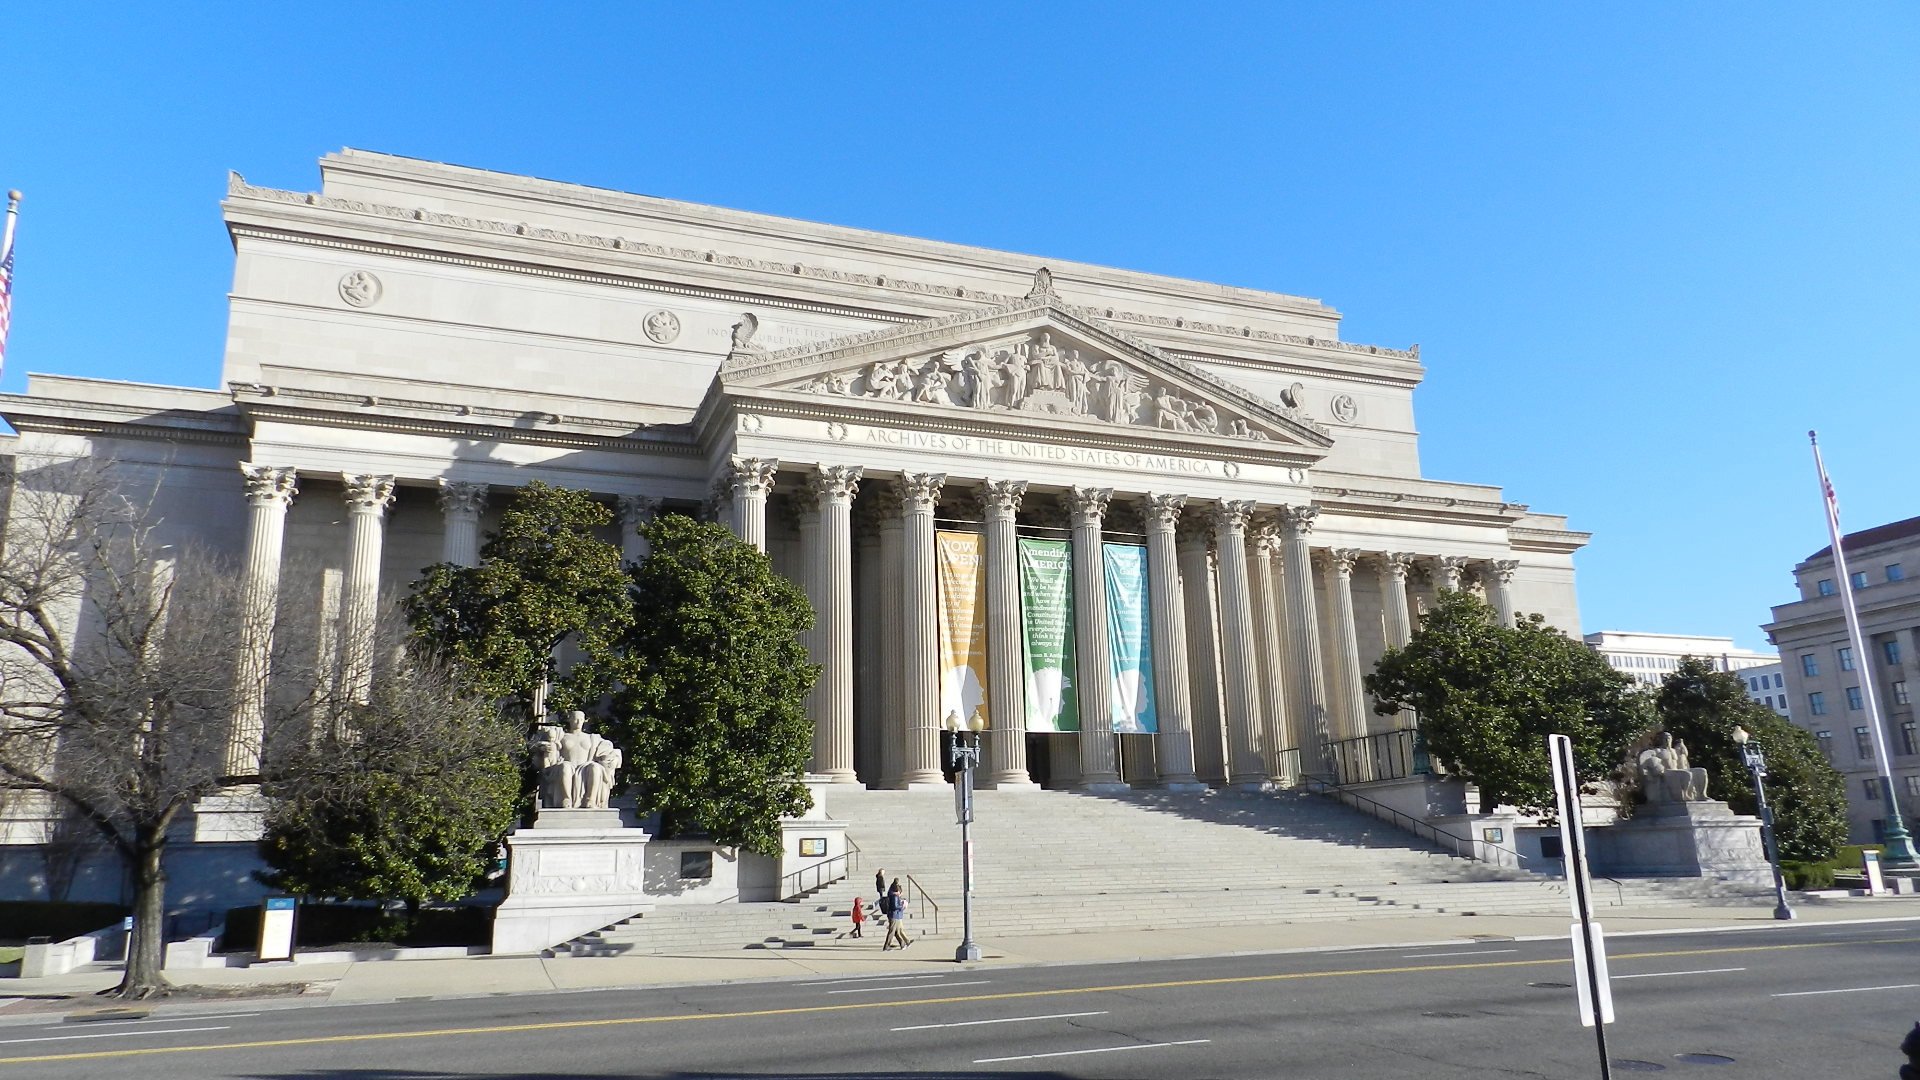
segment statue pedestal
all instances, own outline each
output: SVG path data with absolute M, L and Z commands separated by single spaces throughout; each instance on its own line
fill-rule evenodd
M 1734 814 L 1725 802 L 1703 801 L 1652 803 L 1637 808 L 1632 818 L 1614 825 L 1589 830 L 1589 864 L 1594 873 L 1609 876 L 1669 876 L 1704 877 L 1736 882 L 1771 885 L 1773 875 L 1765 854 L 1759 818 Z
M 653 906 L 644 889 L 646 830 L 624 826 L 619 810 L 561 810 L 541 809 L 532 828 L 517 829 L 507 837 L 509 864 L 507 897 L 495 911 L 491 949 L 494 955 L 537 952 L 627 918 Z

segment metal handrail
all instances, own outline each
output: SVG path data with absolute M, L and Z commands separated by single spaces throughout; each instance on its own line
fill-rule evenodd
M 785 901 L 852 876 L 858 872 L 861 849 L 851 838 L 845 838 L 849 851 L 790 873 L 781 878 L 778 899 Z M 842 871 L 836 876 L 823 877 L 827 869 L 838 865 Z M 813 885 L 802 887 L 802 882 L 809 874 L 814 877 Z
M 926 910 L 930 907 L 933 913 L 933 926 L 932 935 L 939 936 L 939 905 L 911 875 L 906 874 L 905 879 L 913 893 L 917 894 L 919 903 L 917 918 L 925 918 Z
M 1304 774 L 1301 782 L 1319 793 L 1330 793 L 1343 801 L 1349 800 L 1366 805 L 1354 807 L 1370 813 L 1377 818 L 1406 829 L 1441 846 L 1450 846 L 1456 856 L 1524 870 L 1530 859 L 1513 849 L 1487 841 L 1464 837 L 1356 793 L 1328 777 Z M 1488 858 L 1479 853 L 1483 850 L 1498 853 L 1498 857 Z

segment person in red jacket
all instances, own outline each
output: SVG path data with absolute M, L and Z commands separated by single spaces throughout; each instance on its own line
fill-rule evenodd
M 859 938 L 863 936 L 863 926 L 865 919 L 865 905 L 864 898 L 857 896 L 853 898 L 851 910 L 852 929 L 849 936 L 853 938 Z

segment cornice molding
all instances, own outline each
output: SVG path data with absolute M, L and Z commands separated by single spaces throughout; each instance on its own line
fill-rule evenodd
M 378 203 L 253 186 L 237 173 L 229 173 L 228 199 L 287 206 L 306 207 L 450 229 L 488 237 L 530 240 L 682 264 L 704 266 L 877 289 L 899 297 L 915 296 L 1003 305 L 1023 298 L 988 290 L 933 283 L 885 274 L 856 273 L 802 262 L 753 258 L 706 249 L 669 246 L 618 236 L 613 237 Z M 1250 341 L 1310 347 L 1341 353 L 1419 361 L 1419 346 L 1400 350 L 1173 316 L 1153 315 L 1098 305 L 1088 310 L 1111 322 L 1179 330 Z M 750 302 L 778 308 L 784 304 L 757 297 Z M 515 263 L 512 268 L 523 272 L 536 269 Z M 793 302 L 793 306 L 813 310 L 806 302 Z M 245 226 L 232 226 L 237 233 Z

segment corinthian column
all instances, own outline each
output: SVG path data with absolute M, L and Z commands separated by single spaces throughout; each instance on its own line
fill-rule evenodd
M 1462 576 L 1469 561 L 1466 557 L 1452 556 L 1441 556 L 1434 560 L 1437 588 L 1442 591 L 1459 591 L 1462 586 Z
M 812 502 L 801 518 L 805 588 L 817 618 L 808 638 L 811 659 L 823 667 L 808 700 L 814 727 L 813 772 L 838 783 L 857 783 L 853 743 L 852 560 L 851 507 L 862 471 L 859 467 L 819 466 L 809 478 L 806 498 Z
M 1325 744 L 1331 737 L 1327 713 L 1327 695 L 1321 654 L 1315 588 L 1308 541 L 1318 509 L 1310 506 L 1285 506 L 1280 511 L 1286 589 L 1291 700 L 1291 734 L 1300 751 L 1302 770 L 1323 774 L 1327 771 Z
M 649 553 L 648 543 L 639 530 L 652 522 L 657 516 L 662 503 L 660 498 L 643 495 L 620 495 L 617 501 L 617 513 L 620 531 L 623 562 L 636 563 L 643 561 Z
M 487 484 L 450 481 L 443 478 L 440 482 L 439 504 L 443 514 L 443 562 L 464 567 L 477 566 L 479 558 L 479 523 L 488 492 Z
M 940 696 L 938 658 L 936 559 L 934 514 L 945 474 L 906 474 L 902 476 L 900 486 L 904 524 L 904 572 L 898 583 L 903 595 L 905 632 L 902 678 L 906 735 L 902 779 L 907 787 L 945 785 L 939 760 Z
M 986 783 L 998 788 L 1036 787 L 1027 770 L 1025 728 L 1025 692 L 1022 658 L 1023 639 L 1017 549 L 1016 516 L 1028 484 L 1024 481 L 987 480 L 982 490 L 985 548 L 986 635 L 990 721 L 988 736 L 989 771 Z
M 1369 732 L 1352 589 L 1352 571 L 1362 552 L 1355 549 L 1334 549 L 1325 557 L 1331 576 L 1329 591 L 1333 608 L 1333 636 L 1337 654 L 1334 669 L 1337 675 L 1335 687 L 1336 693 L 1339 737 L 1345 739 L 1359 738 Z
M 1068 497 L 1071 520 L 1077 669 L 1076 673 L 1080 728 L 1078 740 L 1082 788 L 1097 790 L 1124 788 L 1117 771 L 1112 729 L 1112 699 L 1110 681 L 1110 645 L 1107 634 L 1106 591 L 1101 547 L 1103 519 L 1112 495 L 1112 489 L 1074 487 Z
M 879 596 L 881 622 L 880 679 L 881 774 L 879 786 L 891 788 L 903 786 L 908 735 L 906 723 L 907 697 L 904 678 L 906 662 L 906 590 L 902 586 L 906 574 L 905 521 L 900 511 L 904 502 L 897 482 L 888 482 L 877 502 L 881 588 Z
M 1410 641 L 1412 630 L 1407 575 L 1415 556 L 1404 552 L 1391 552 L 1381 556 L 1380 571 L 1383 601 L 1384 627 L 1387 647 L 1404 648 Z
M 1221 501 L 1214 513 L 1215 545 L 1218 564 L 1225 691 L 1224 722 L 1230 754 L 1228 782 L 1239 787 L 1264 788 L 1269 778 L 1259 753 L 1256 733 L 1262 721 L 1254 625 L 1253 604 L 1247 572 L 1246 527 L 1255 505 L 1252 501 Z
M 287 507 L 297 493 L 297 471 L 243 462 L 242 467 L 248 506 L 248 527 L 245 552 L 244 606 L 238 678 L 238 694 L 223 760 L 223 771 L 229 776 L 251 776 L 259 773 L 274 621 L 277 606 Z
M 1158 763 L 1160 783 L 1170 790 L 1204 790 L 1195 775 L 1184 603 L 1181 592 L 1175 532 L 1186 498 L 1183 494 L 1149 494 L 1145 508 L 1150 598 L 1150 613 L 1158 726 Z
M 733 457 L 728 478 L 734 529 L 737 536 L 763 553 L 767 551 L 766 530 L 766 505 L 779 464 L 777 460 L 755 458 Z
M 1512 594 L 1512 581 L 1519 564 L 1518 560 L 1507 559 L 1490 561 L 1488 575 L 1490 598 L 1502 626 L 1511 627 L 1515 625 L 1516 617 Z
M 394 475 L 344 474 L 343 481 L 349 520 L 349 539 L 342 628 L 343 641 L 341 654 L 345 662 L 342 690 L 351 700 L 363 703 L 369 698 L 373 673 L 374 626 L 377 613 L 381 556 L 383 547 L 385 512 L 394 500 Z
M 1278 607 L 1279 543 L 1277 526 L 1269 520 L 1257 519 L 1249 527 L 1248 563 L 1255 645 L 1260 676 L 1259 692 L 1262 709 L 1261 723 L 1254 736 L 1269 776 L 1284 780 L 1280 753 L 1291 744 L 1286 727 L 1284 656 L 1281 644 L 1282 632 Z
M 1212 527 L 1194 515 L 1188 515 L 1178 524 L 1176 538 L 1185 615 L 1186 659 L 1190 682 L 1195 774 L 1202 781 L 1225 781 L 1227 777 L 1220 703 L 1220 663 L 1217 636 L 1217 609 L 1209 549 Z

